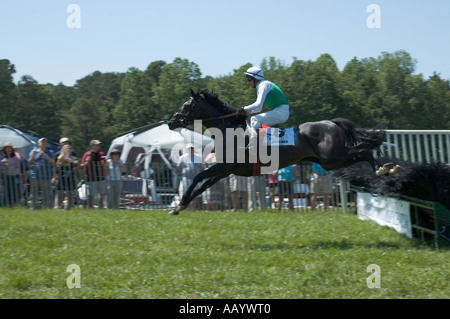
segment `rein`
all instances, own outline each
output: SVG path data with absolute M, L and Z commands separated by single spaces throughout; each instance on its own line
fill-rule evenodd
M 203 119 L 202 120 L 206 121 L 213 120 L 222 119 L 234 116 L 237 116 L 241 113 L 237 112 L 233 112 L 235 113 L 232 113 L 225 115 L 220 116 L 211 118 Z

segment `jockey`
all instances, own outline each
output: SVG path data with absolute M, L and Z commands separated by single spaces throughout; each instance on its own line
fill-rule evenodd
M 258 67 L 251 67 L 244 73 L 247 77 L 247 83 L 253 88 L 257 88 L 257 98 L 255 103 L 248 105 L 238 110 L 238 112 L 247 114 L 245 112 L 256 113 L 261 111 L 263 105 L 267 105 L 271 110 L 267 112 L 252 116 L 250 122 L 251 127 L 255 129 L 259 129 L 263 123 L 270 126 L 283 123 L 287 121 L 289 117 L 289 107 L 287 99 L 281 89 L 275 84 L 267 80 L 264 80 L 263 70 Z

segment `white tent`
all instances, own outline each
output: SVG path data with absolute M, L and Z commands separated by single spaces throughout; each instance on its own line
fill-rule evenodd
M 174 179 L 171 184 L 178 185 L 177 175 L 174 167 L 169 161 L 176 162 L 176 157 L 180 155 L 185 149 L 186 143 L 192 143 L 199 154 L 205 146 L 209 145 L 214 141 L 209 137 L 205 136 L 189 129 L 183 129 L 174 131 L 169 129 L 167 124 L 163 121 L 160 122 L 151 124 L 124 133 L 113 140 L 108 151 L 107 156 L 109 157 L 110 152 L 114 149 L 119 149 L 121 152 L 121 160 L 125 163 L 131 163 L 136 165 L 143 164 L 143 169 L 141 176 L 144 181 L 142 188 L 142 193 L 147 195 L 147 187 L 146 183 L 151 173 L 150 165 L 154 155 L 158 155 L 169 169 L 173 171 L 172 175 Z M 153 192 L 156 187 L 151 187 Z
M 115 148 L 121 150 L 121 160 L 124 162 L 133 162 L 144 156 L 148 157 L 153 153 L 158 153 L 167 160 L 175 160 L 168 156 L 162 156 L 162 150 L 169 150 L 171 154 L 175 154 L 177 150 L 182 150 L 187 143 L 193 143 L 197 151 L 201 150 L 206 146 L 212 143 L 213 140 L 209 137 L 185 128 L 176 131 L 170 130 L 163 120 L 162 121 L 157 123 L 152 124 L 126 132 L 114 139 L 111 144 L 107 154 L 109 156 L 111 150 Z

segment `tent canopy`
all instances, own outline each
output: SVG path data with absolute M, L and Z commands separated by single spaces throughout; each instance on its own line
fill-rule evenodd
M 121 150 L 121 160 L 125 163 L 132 164 L 135 169 L 136 175 L 141 177 L 143 181 L 142 186 L 142 194 L 146 195 L 150 187 L 153 198 L 157 198 L 157 194 L 158 180 L 155 180 L 151 163 L 159 163 L 163 166 L 157 165 L 159 173 L 166 170 L 167 176 L 171 176 L 168 186 L 174 189 L 178 189 L 178 178 L 175 167 L 169 161 L 176 162 L 176 158 L 172 158 L 173 155 L 178 156 L 184 151 L 187 143 L 193 143 L 196 149 L 202 149 L 213 142 L 212 138 L 203 135 L 188 129 L 183 129 L 175 131 L 170 130 L 165 122 L 160 122 L 151 124 L 124 133 L 113 140 L 108 151 L 107 157 L 114 148 Z M 148 189 L 147 184 L 150 185 Z
M 38 136 L 35 132 L 33 135 L 24 131 L 17 129 L 7 125 L 0 125 L 0 148 L 2 148 L 4 144 L 8 142 L 13 144 L 13 146 L 18 148 L 20 154 L 26 159 L 33 148 L 37 147 L 38 141 L 41 136 Z M 58 144 L 54 143 L 49 140 L 48 147 L 53 150 L 58 149 Z
M 114 139 L 108 151 L 108 156 L 112 149 L 116 148 L 122 151 L 121 159 L 125 162 L 134 162 L 143 152 L 147 157 L 151 152 L 166 153 L 165 158 L 170 159 L 170 151 L 175 147 L 180 147 L 192 142 L 197 148 L 202 148 L 214 141 L 211 138 L 185 128 L 178 131 L 170 130 L 168 126 L 163 120 L 149 125 L 126 132 Z

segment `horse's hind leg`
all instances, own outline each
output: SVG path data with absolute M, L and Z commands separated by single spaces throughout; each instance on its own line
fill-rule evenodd
M 352 163 L 351 164 L 358 162 L 365 161 L 367 161 L 371 167 L 374 173 L 375 172 L 376 172 L 378 166 L 379 166 L 377 161 L 375 160 L 374 156 L 370 153 L 371 154 L 369 154 L 365 156 L 358 155 L 360 156 L 353 157 Z
M 207 189 L 214 185 L 217 182 L 223 178 L 229 175 L 229 173 L 222 173 L 224 174 L 217 175 L 206 179 L 202 182 L 201 186 L 196 188 L 191 195 L 190 200 L 191 201 L 206 190 Z

